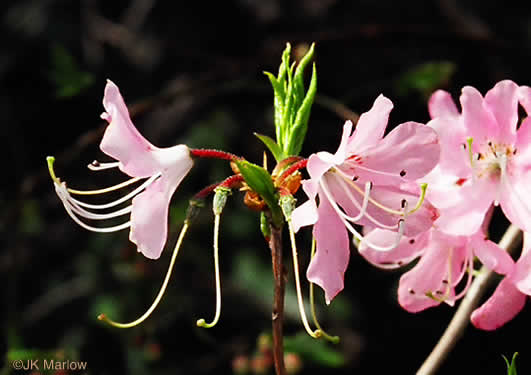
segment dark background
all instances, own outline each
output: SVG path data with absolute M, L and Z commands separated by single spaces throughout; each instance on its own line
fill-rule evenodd
M 0 193 L 0 281 L 2 286 L 4 373 L 9 374 L 12 358 L 61 358 L 87 360 L 90 374 L 187 374 L 230 373 L 234 357 L 259 358 L 257 340 L 270 332 L 271 279 L 268 249 L 260 234 L 256 213 L 245 210 L 239 193 L 231 196 L 221 223 L 221 263 L 223 283 L 223 309 L 220 324 L 209 331 L 194 327 L 196 318 L 212 319 L 215 302 L 211 244 L 213 220 L 208 207 L 199 216 L 184 243 L 166 296 L 153 316 L 141 326 L 124 332 L 101 324 L 95 317 L 102 311 L 122 322 L 136 318 L 147 308 L 160 286 L 188 199 L 201 188 L 232 173 L 222 161 L 199 160 L 172 200 L 169 246 L 156 263 L 137 254 L 125 231 L 114 235 L 88 233 L 68 219 L 46 173 L 45 156 L 56 155 L 56 173 L 73 187 L 92 188 L 107 186 L 124 178 L 117 172 L 92 173 L 84 167 L 94 159 L 107 160 L 97 148 L 105 125 L 99 118 L 105 79 L 110 78 L 119 86 L 141 133 L 160 147 L 183 143 L 193 147 L 217 147 L 261 164 L 263 148 L 252 132 L 274 135 L 271 88 L 262 71 L 276 72 L 286 42 L 291 42 L 296 54 L 315 41 L 319 97 L 313 109 L 303 156 L 319 150 L 335 151 L 348 108 L 357 113 L 366 112 L 381 92 L 395 103 L 389 125 L 409 120 L 428 121 L 426 100 L 435 88 L 447 89 L 457 98 L 462 86 L 473 85 L 484 93 L 501 79 L 511 79 L 522 85 L 531 83 L 531 9 L 497 1 L 376 1 L 302 0 L 280 1 L 241 0 L 180 2 L 148 0 L 111 1 L 22 0 L 3 3 L 0 19 L 0 110 L 2 114 L 2 189 Z M 343 293 L 327 308 L 319 291 L 319 313 L 324 327 L 343 338 L 341 344 L 315 348 L 312 343 L 295 345 L 305 373 L 344 374 L 414 373 L 439 338 L 455 310 L 446 305 L 413 315 L 399 308 L 395 293 L 400 272 L 381 271 L 367 264 L 353 249 Z M 469 328 L 439 373 L 505 374 L 502 356 L 519 352 L 518 373 L 529 374 L 529 304 L 516 319 L 494 333 Z M 286 335 L 291 337 L 302 331 L 293 294 L 287 297 Z M 309 233 L 298 236 L 302 266 L 308 265 Z M 492 239 L 498 240 L 506 224 L 498 214 L 492 226 Z M 287 247 L 286 264 L 290 289 L 294 281 Z

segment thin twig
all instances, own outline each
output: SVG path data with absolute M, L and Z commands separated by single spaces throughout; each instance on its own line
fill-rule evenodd
M 286 371 L 284 363 L 283 336 L 284 297 L 285 291 L 285 279 L 282 258 L 282 232 L 281 228 L 277 228 L 273 225 L 270 225 L 271 233 L 269 243 L 271 251 L 274 282 L 274 296 L 272 317 L 273 339 L 273 351 L 275 371 L 277 375 L 284 375 Z
M 477 307 L 482 297 L 495 276 L 494 272 L 489 270 L 483 266 L 468 291 L 443 335 L 438 342 L 417 373 L 417 375 L 428 375 L 435 374 L 448 355 L 463 335 L 466 327 L 467 327 L 473 310 Z M 521 231 L 515 225 L 510 225 L 499 243 L 500 247 L 505 250 L 510 251 L 519 243 Z

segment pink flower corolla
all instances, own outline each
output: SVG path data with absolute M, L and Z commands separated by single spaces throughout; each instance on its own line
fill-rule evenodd
M 481 306 L 474 311 L 471 316 L 472 323 L 478 328 L 486 330 L 495 330 L 514 318 L 523 308 L 526 302 L 527 296 L 531 296 L 531 233 L 524 232 L 523 250 L 511 273 L 507 274 L 497 287 L 492 296 Z
M 112 81 L 107 81 L 103 102 L 105 110 L 101 117 L 109 122 L 99 148 L 117 162 L 105 163 L 94 162 L 88 166 L 92 170 L 102 170 L 117 167 L 132 178 L 124 183 L 105 189 L 86 192 L 68 189 L 65 183 L 54 178 L 57 193 L 69 215 L 79 224 L 86 229 L 97 232 L 112 232 L 130 227 L 130 239 L 146 257 L 153 259 L 159 258 L 167 240 L 167 227 L 169 203 L 174 192 L 194 164 L 187 145 L 178 145 L 167 148 L 155 147 L 140 134 L 131 121 L 128 110 L 117 86 Z M 141 180 L 146 179 L 143 183 L 131 192 L 115 201 L 104 204 L 91 204 L 74 199 L 71 194 L 93 195 L 116 190 Z M 130 220 L 122 224 L 108 227 L 95 227 L 84 222 L 80 218 L 92 220 L 105 220 L 130 214 Z M 108 213 L 98 213 L 117 206 L 133 198 L 130 206 Z
M 427 124 L 438 132 L 441 144 L 441 158 L 439 166 L 426 179 L 430 187 L 426 197 L 443 213 L 436 224 L 438 228 L 449 234 L 458 235 L 469 235 L 477 232 L 490 206 L 499 204 L 509 220 L 522 229 L 531 231 L 531 118 L 527 117 L 519 123 L 518 109 L 520 104 L 528 115 L 531 113 L 531 88 L 524 86 L 518 86 L 512 81 L 506 80 L 500 82 L 483 97 L 474 87 L 463 87 L 460 100 L 462 110 L 460 114 L 449 93 L 439 90 L 433 94 L 429 102 L 429 111 L 433 119 Z
M 371 110 L 361 115 L 354 132 L 350 120 L 344 124 L 341 142 L 335 154 L 320 152 L 310 156 L 307 167 L 311 179 L 303 181 L 303 188 L 309 199 L 293 211 L 292 220 L 295 232 L 302 226 L 313 225 L 313 232 L 317 245 L 317 250 L 307 270 L 307 278 L 323 288 L 327 304 L 343 289 L 343 280 L 349 257 L 349 231 L 357 242 L 364 240 L 353 224 L 365 225 L 395 231 L 395 243 L 378 249 L 384 251 L 396 246 L 402 234 L 413 236 L 429 228 L 437 216 L 437 211 L 429 204 L 418 205 L 419 195 L 400 188 L 401 184 L 419 179 L 429 172 L 438 162 L 440 150 L 436 133 L 431 128 L 411 121 L 400 125 L 383 137 L 393 103 L 381 94 L 376 100 Z
M 418 263 L 409 271 L 401 276 L 398 291 L 398 301 L 405 310 L 415 313 L 440 304 L 444 302 L 452 306 L 457 300 L 465 295 L 471 282 L 474 268 L 474 257 L 478 258 L 486 267 L 500 274 L 508 274 L 514 270 L 514 263 L 509 254 L 493 242 L 487 239 L 483 228 L 471 236 L 452 236 L 433 228 L 414 237 L 403 237 L 396 248 L 388 252 L 382 252 L 374 250 L 362 243 L 360 247 L 360 253 L 371 263 L 381 268 L 392 269 L 409 263 L 420 256 Z M 373 242 L 382 246 L 394 242 L 394 233 L 380 229 L 375 229 L 365 236 Z M 456 293 L 456 289 L 466 275 L 467 279 L 462 289 Z

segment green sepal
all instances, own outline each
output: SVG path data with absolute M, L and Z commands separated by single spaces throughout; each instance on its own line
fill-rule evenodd
M 301 152 L 303 143 L 306 135 L 311 110 L 315 97 L 317 89 L 317 76 L 315 63 L 313 65 L 312 76 L 308 90 L 302 104 L 298 110 L 294 123 L 291 128 L 289 142 L 286 148 L 286 155 L 297 155 Z
M 281 161 L 285 158 L 282 150 L 278 144 L 271 138 L 265 135 L 254 133 L 254 135 L 262 141 L 270 151 L 274 157 L 277 162 L 277 163 Z
M 280 227 L 283 222 L 282 213 L 278 203 L 277 192 L 270 174 L 263 168 L 257 165 L 244 160 L 234 160 L 234 161 L 248 186 L 263 199 L 270 209 L 273 223 L 275 226 Z

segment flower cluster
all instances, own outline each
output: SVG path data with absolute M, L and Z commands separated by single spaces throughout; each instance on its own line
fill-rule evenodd
M 492 209 L 499 206 L 512 225 L 526 232 L 531 229 L 531 156 L 530 151 L 531 139 L 529 115 L 531 111 L 531 89 L 507 80 L 498 83 L 484 97 L 473 87 L 464 87 L 460 99 L 461 113 L 448 93 L 441 90 L 434 93 L 429 102 L 429 110 L 432 120 L 426 125 L 436 131 L 440 141 L 441 151 L 439 164 L 421 180 L 429 185 L 425 199 L 438 209 L 439 216 L 428 230 L 415 236 L 405 236 L 393 250 L 383 253 L 367 242 L 360 245 L 360 253 L 370 262 L 382 268 L 395 268 L 421 257 L 415 266 L 401 277 L 398 292 L 399 303 L 408 311 L 417 312 L 444 302 L 451 305 L 466 293 L 475 272 L 474 263 L 475 256 L 487 268 L 505 277 L 489 300 L 472 314 L 472 322 L 476 327 L 489 330 L 498 328 L 514 317 L 523 307 L 527 295 L 531 295 L 531 274 L 528 238 L 524 244 L 524 249 L 519 261 L 515 263 L 508 253 L 487 238 Z M 381 228 L 375 228 L 365 237 L 381 248 L 394 241 L 393 233 Z M 520 120 L 518 111 L 523 109 L 527 116 Z M 464 286 L 461 281 L 465 276 Z

